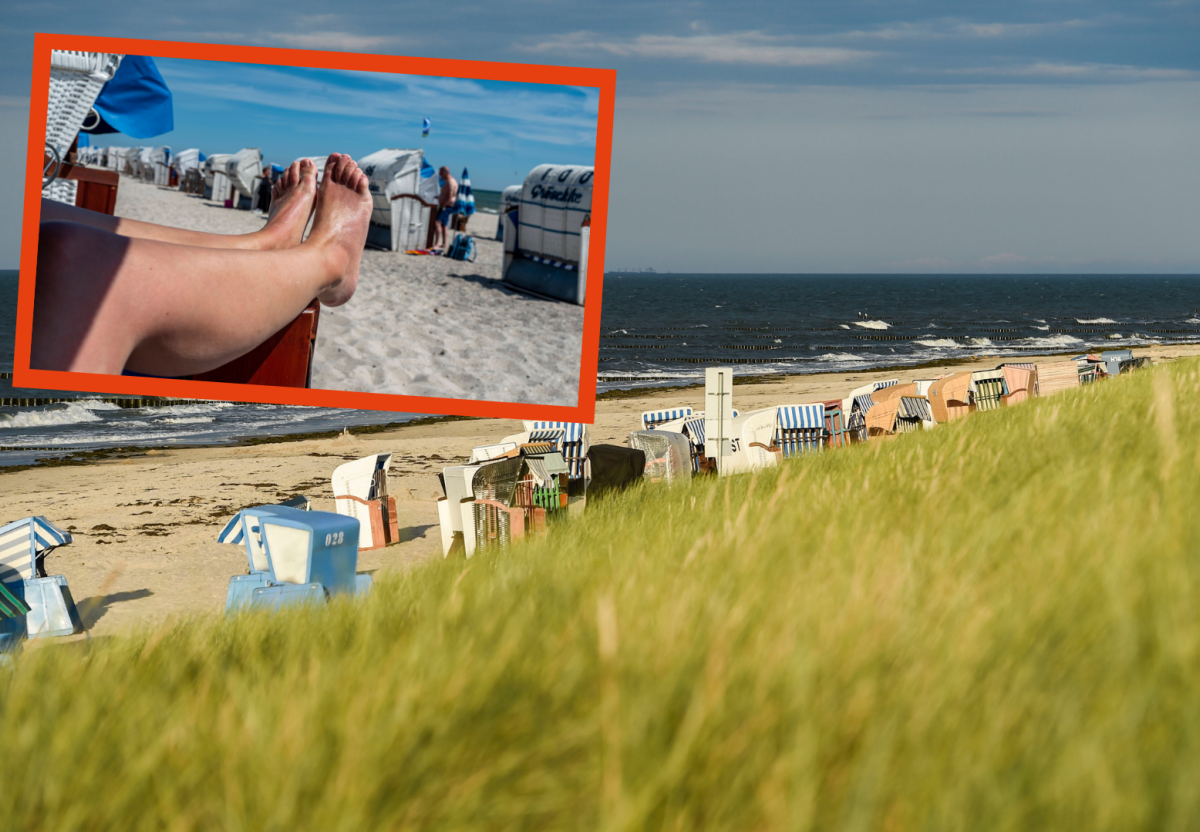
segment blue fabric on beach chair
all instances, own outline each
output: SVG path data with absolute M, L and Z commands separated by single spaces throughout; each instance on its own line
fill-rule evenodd
M 703 415 L 685 420 L 683 427 L 683 432 L 691 444 L 693 474 L 700 471 L 700 458 L 703 453 L 705 443 L 704 420 Z
M 0 582 L 30 610 L 24 617 L 25 635 L 29 638 L 63 636 L 82 632 L 84 628 L 65 578 L 60 575 L 48 576 L 45 570 L 45 557 L 57 547 L 71 543 L 72 536 L 42 516 L 30 516 L 0 527 Z M 11 630 L 18 625 L 10 623 L 5 626 Z
M 643 430 L 650 430 L 661 424 L 685 417 L 693 415 L 693 408 L 689 407 L 643 412 L 641 415 Z
M 773 444 L 781 450 L 785 458 L 820 451 L 824 445 L 825 421 L 825 408 L 822 403 L 814 404 L 783 406 L 777 408 L 777 420 L 774 440 Z
M 562 443 L 558 450 L 563 456 L 569 468 L 569 478 L 575 480 L 584 479 L 588 476 L 586 463 L 588 446 L 585 424 L 553 421 L 525 421 L 524 426 L 531 436 L 540 431 L 563 430 Z

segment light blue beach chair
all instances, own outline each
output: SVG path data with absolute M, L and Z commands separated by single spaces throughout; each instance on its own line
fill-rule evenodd
M 45 557 L 56 548 L 73 542 L 71 535 L 41 516 L 31 516 L 0 527 L 0 582 L 29 609 L 22 622 L 14 617 L 0 621 L 0 631 L 17 634 L 23 622 L 26 637 L 35 638 L 70 635 L 83 632 L 84 628 L 65 577 L 61 575 L 47 576 L 45 569 Z
M 370 574 L 356 574 L 360 526 L 355 518 L 328 512 L 303 511 L 283 506 L 261 506 L 243 510 L 226 526 L 218 541 L 245 545 L 250 574 L 231 578 L 227 598 L 226 613 L 250 607 L 275 609 L 295 603 L 324 603 L 331 594 L 368 594 L 373 584 Z
M 643 412 L 641 416 L 642 422 L 642 430 L 649 430 L 653 429 L 659 425 L 682 418 L 694 415 L 693 408 L 689 407 L 678 408 Z

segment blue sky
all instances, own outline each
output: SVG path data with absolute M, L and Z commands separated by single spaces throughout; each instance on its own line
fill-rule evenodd
M 1194 0 L 1137 3 L 1075 0 L 1016 0 L 1012 2 L 771 2 L 549 3 L 542 0 L 440 4 L 341 2 L 331 15 L 328 4 L 296 0 L 285 5 L 224 3 L 169 7 L 133 1 L 104 8 L 61 0 L 47 5 L 18 0 L 0 12 L 0 146 L 13 155 L 23 153 L 33 31 L 51 31 L 612 68 L 618 70 L 607 263 L 684 271 L 809 272 L 1200 272 L 1200 48 L 1200 5 Z M 21 173 L 0 168 L 0 266 L 15 263 Z M 362 142 L 364 151 L 391 143 L 378 132 Z M 382 117 L 374 129 L 393 129 Z
M 385 147 L 419 147 L 422 118 L 428 116 L 433 124 L 424 148 L 431 164 L 449 166 L 456 174 L 469 165 L 473 187 L 497 190 L 520 181 L 529 170 L 547 159 L 567 164 L 594 164 L 598 95 L 594 88 L 481 80 L 156 58 L 156 63 L 173 95 L 176 130 L 150 140 L 137 140 L 119 135 L 96 137 L 95 145 L 167 144 L 175 150 L 198 146 L 204 153 L 234 152 L 244 146 L 261 147 L 266 161 L 284 164 L 303 155 L 322 156 L 336 150 L 357 158 Z

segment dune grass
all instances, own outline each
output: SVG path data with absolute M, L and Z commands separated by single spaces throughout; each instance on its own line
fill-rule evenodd
M 587 515 L 541 543 L 444 562 L 381 581 L 369 601 L 270 615 L 195 618 L 91 646 L 28 651 L 0 675 L 0 743 L 4 757 L 0 830 L 727 829 L 1193 829 L 1200 821 L 1200 363 L 1190 360 L 906 436 L 807 458 L 753 475 L 638 491 L 590 506 Z

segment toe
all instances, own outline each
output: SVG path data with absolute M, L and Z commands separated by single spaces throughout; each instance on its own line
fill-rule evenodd
M 339 154 L 340 158 L 335 173 L 335 181 L 343 185 L 348 185 L 353 171 L 358 168 L 349 155 Z
M 333 177 L 336 182 L 335 173 L 341 158 L 341 154 L 335 153 L 330 153 L 326 160 L 323 178 L 328 178 Z

